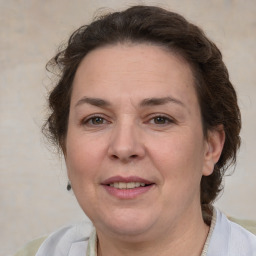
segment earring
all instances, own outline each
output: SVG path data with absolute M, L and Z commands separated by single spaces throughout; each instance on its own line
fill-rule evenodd
M 71 186 L 70 181 L 68 181 L 67 188 L 68 192 L 69 191 L 71 190 Z

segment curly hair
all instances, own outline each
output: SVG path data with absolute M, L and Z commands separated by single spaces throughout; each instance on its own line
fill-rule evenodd
M 204 218 L 206 222 L 209 215 L 212 211 L 212 205 L 218 194 L 222 189 L 222 179 L 228 167 L 236 162 L 236 154 L 240 144 L 240 139 L 239 135 L 241 127 L 241 120 L 240 111 L 238 106 L 236 93 L 229 79 L 229 75 L 226 67 L 222 59 L 222 54 L 213 42 L 207 38 L 203 31 L 198 27 L 192 24 L 179 14 L 154 6 L 134 6 L 126 10 L 107 14 L 96 18 L 91 24 L 83 26 L 76 30 L 71 36 L 68 42 L 47 65 L 47 70 L 59 69 L 59 75 L 57 83 L 49 95 L 49 105 L 50 113 L 43 127 L 44 134 L 60 149 L 65 153 L 65 140 L 67 132 L 72 84 L 76 71 L 83 58 L 91 51 L 97 48 L 120 43 L 143 43 L 159 45 L 182 56 L 190 65 L 192 69 L 195 81 L 195 85 L 201 112 L 204 133 L 207 137 L 207 131 L 214 129 L 218 126 L 222 124 L 225 134 L 225 141 L 223 150 L 219 160 L 215 165 L 213 173 L 209 176 L 203 176 L 201 182 L 201 205 Z

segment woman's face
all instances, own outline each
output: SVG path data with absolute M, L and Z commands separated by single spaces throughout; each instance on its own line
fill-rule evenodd
M 106 234 L 133 237 L 147 234 L 152 235 L 163 232 L 179 225 L 186 225 L 190 219 L 201 213 L 200 204 L 200 182 L 202 175 L 208 175 L 212 172 L 214 161 L 211 154 L 214 150 L 203 135 L 200 109 L 194 86 L 193 76 L 189 64 L 180 57 L 157 46 L 143 44 L 131 45 L 120 44 L 97 49 L 89 53 L 82 61 L 76 73 L 73 85 L 66 143 L 66 152 L 65 156 L 69 179 L 78 201 L 84 211 L 93 222 L 99 234 Z

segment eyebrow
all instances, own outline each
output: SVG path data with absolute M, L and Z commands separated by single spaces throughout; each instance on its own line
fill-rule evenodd
M 171 97 L 163 97 L 159 98 L 149 98 L 142 100 L 142 102 L 140 104 L 141 107 L 150 106 L 154 106 L 163 105 L 169 103 L 173 103 L 183 106 L 185 106 L 183 102 L 175 98 Z
M 100 107 L 106 107 L 111 105 L 108 101 L 98 98 L 83 97 L 83 98 L 78 101 L 75 106 L 76 106 L 76 107 L 81 105 L 85 103 L 95 106 Z
M 163 105 L 169 103 L 174 103 L 183 106 L 185 106 L 184 103 L 177 99 L 172 97 L 161 97 L 159 98 L 147 98 L 142 100 L 139 105 L 142 107 L 151 106 L 156 106 Z M 78 101 L 75 106 L 76 107 L 86 103 L 87 104 L 88 104 L 99 107 L 106 107 L 111 106 L 111 103 L 105 100 L 99 98 L 95 98 L 87 97 L 85 96 Z

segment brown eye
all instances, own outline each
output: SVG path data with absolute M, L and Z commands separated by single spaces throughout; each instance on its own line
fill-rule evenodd
M 157 116 L 153 118 L 152 121 L 154 124 L 162 125 L 167 124 L 172 122 L 173 121 L 169 118 L 162 116 Z
M 166 122 L 166 118 L 162 117 L 155 117 L 154 120 L 155 123 L 158 124 L 165 124 Z
M 91 124 L 96 125 L 104 124 L 104 120 L 105 121 L 102 117 L 94 117 L 90 119 Z
M 105 125 L 105 124 L 109 123 L 106 119 L 100 116 L 93 116 L 89 117 L 86 119 L 82 121 L 82 125 L 90 127 L 97 126 Z

